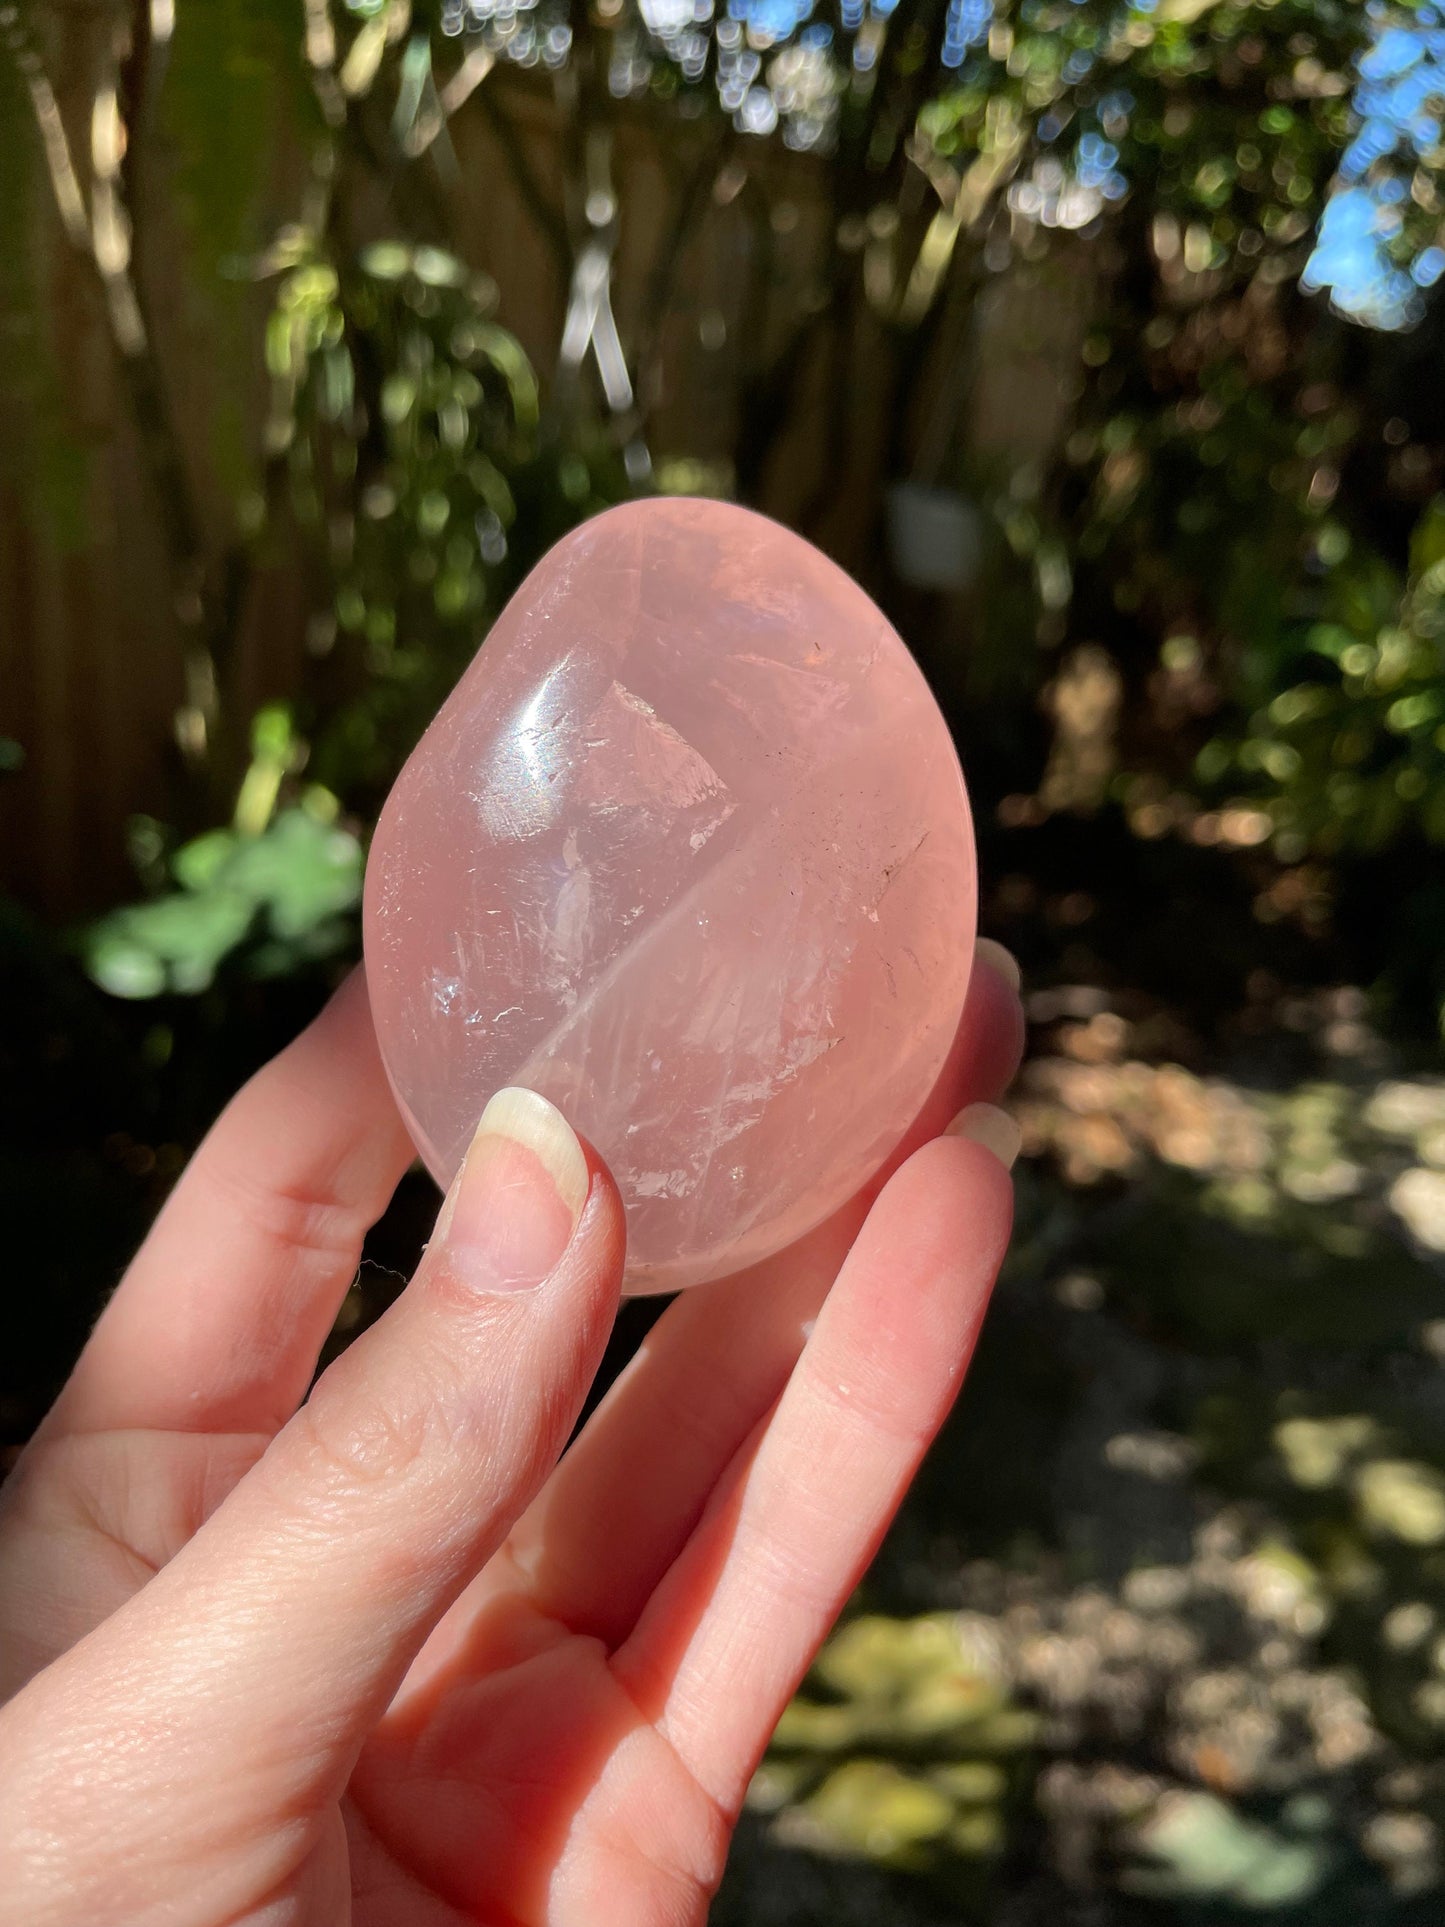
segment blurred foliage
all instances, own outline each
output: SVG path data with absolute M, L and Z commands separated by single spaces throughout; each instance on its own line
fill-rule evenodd
M 1422 514 L 1411 539 L 1408 575 L 1403 587 L 1389 567 L 1378 560 L 1351 573 L 1335 569 L 1322 615 L 1301 634 L 1295 672 L 1300 675 L 1251 715 L 1246 736 L 1236 747 L 1217 737 L 1200 755 L 1204 770 L 1222 772 L 1231 765 L 1271 799 L 1279 834 L 1294 848 L 1378 850 L 1397 840 L 1408 825 L 1417 823 L 1432 844 L 1445 844 L 1445 497 L 1437 497 Z
M 1155 1927 L 1166 1922 L 1425 1925 L 1445 1905 L 1445 1095 L 1437 1065 L 1445 982 L 1445 386 L 1444 30 L 1433 4 L 1347 0 L 322 0 L 100 5 L 82 23 L 95 99 L 52 116 L 56 24 L 25 0 L 0 20 L 0 284 L 17 424 L 0 461 L 57 548 L 83 548 L 91 468 L 35 238 L 44 194 L 93 277 L 154 499 L 185 671 L 173 818 L 128 827 L 141 896 L 68 938 L 3 905 L 0 1188 L 32 1336 L 0 1360 L 0 1415 L 11 1440 L 31 1427 L 119 1265 L 225 1093 L 302 1020 L 354 951 L 365 835 L 396 769 L 528 567 L 574 521 L 648 487 L 734 490 L 834 544 L 917 645 L 969 756 L 991 925 L 1025 956 L 1036 1045 L 1016 1101 L 1027 1136 L 1018 1243 L 960 1410 L 857 1604 L 788 1713 L 755 1784 L 718 1925 Z M 426 1187 L 405 1185 L 338 1320 L 337 1345 L 388 1301 L 427 1230 Z M 296 625 L 300 670 L 264 701 L 236 664 L 257 605 Z M 483 129 L 517 222 L 484 260 L 464 192 L 468 136 Z M 179 446 L 167 348 L 194 323 L 207 341 L 206 447 Z M 518 232 L 556 271 L 555 317 L 508 307 Z M 667 161 L 654 203 L 629 205 L 625 148 L 641 129 Z M 943 532 L 921 569 L 889 523 L 889 504 Z M 0 711 L 0 782 L 31 782 L 26 744 Z M 203 472 L 230 510 L 218 531 L 195 486 Z
M 240 954 L 248 971 L 281 975 L 311 961 L 351 949 L 354 934 L 343 916 L 359 904 L 363 858 L 356 837 L 304 807 L 285 809 L 260 833 L 249 837 L 221 828 L 188 842 L 175 852 L 168 868 L 179 890 L 113 913 L 86 932 L 86 965 L 98 984 L 113 995 L 144 999 L 167 991 L 191 994 L 210 988 L 221 961 Z
M 88 971 L 99 985 L 114 996 L 145 1000 L 167 992 L 192 995 L 210 989 L 223 962 L 233 959 L 249 976 L 285 975 L 352 949 L 354 937 L 350 916 L 360 903 L 364 854 L 356 836 L 337 823 L 338 800 L 320 785 L 307 785 L 298 804 L 277 810 L 275 802 L 300 750 L 284 707 L 262 710 L 252 729 L 253 756 L 230 826 L 206 832 L 165 856 L 163 827 L 146 821 L 132 824 L 132 854 L 157 887 L 151 900 L 112 912 L 85 931 L 82 949 Z
M 228 379 L 215 408 L 215 460 L 237 499 L 232 551 L 202 567 L 176 451 L 151 450 L 167 496 L 179 608 L 195 608 L 181 739 L 191 759 L 233 768 L 250 719 L 228 697 L 228 658 L 256 568 L 301 561 L 311 590 L 310 681 L 295 712 L 319 780 L 365 825 L 411 743 L 531 560 L 573 521 L 661 475 L 726 473 L 691 448 L 652 447 L 661 342 L 691 229 L 742 184 L 781 220 L 785 190 L 752 158 L 774 140 L 816 159 L 829 230 L 795 312 L 744 335 L 738 367 L 736 480 L 759 485 L 812 366 L 878 327 L 876 378 L 899 424 L 924 412 L 923 444 L 898 431 L 897 462 L 946 495 L 974 497 L 994 530 L 963 626 L 972 699 L 1030 701 L 1066 647 L 1102 647 L 1121 669 L 1129 716 L 1105 728 L 1106 781 L 1079 795 L 1038 794 L 1035 812 L 1105 802 L 1172 835 L 1221 809 L 1286 866 L 1441 840 L 1437 579 L 1445 410 L 1424 373 L 1442 324 L 1426 297 L 1441 268 L 1445 35 L 1433 7 L 1309 0 L 840 0 L 836 15 L 784 0 L 609 0 L 609 4 L 283 0 L 201 16 L 182 6 L 166 38 L 115 0 L 114 81 L 141 138 L 165 128 L 196 281 L 215 293 L 223 349 L 268 371 L 271 402 L 261 423 L 244 380 Z M 996 279 L 1043 286 L 1052 263 L 1091 288 L 1078 363 L 1059 368 L 1062 429 L 1026 456 L 976 448 L 937 357 L 968 354 L 955 320 Z M 496 133 L 539 243 L 556 253 L 569 291 L 556 375 L 542 380 L 496 317 L 497 285 L 455 246 L 456 127 L 476 114 Z M 612 153 L 623 115 L 674 128 L 686 160 L 628 344 L 610 307 L 622 224 Z M 2 127 L 32 176 L 57 160 L 22 127 L 24 83 L 43 68 L 44 30 L 22 9 L 11 17 Z M 506 79 L 552 91 L 563 174 L 560 197 L 523 148 Z M 285 220 L 274 214 L 277 140 L 306 152 L 308 184 Z M 839 378 L 824 403 L 832 466 L 848 463 L 852 385 Z M 117 176 L 123 235 L 144 233 L 133 154 Z M 1395 936 L 1437 923 L 1425 882 Z M 79 208 L 93 246 L 105 211 L 98 177 Z M 146 318 L 128 247 L 108 292 L 124 284 Z M 1445 987 L 1429 969 L 1403 975 L 1439 1007 Z M 886 593 L 889 561 L 849 556 Z M 27 360 L 38 397 L 48 350 L 38 337 Z
M 496 289 L 441 248 L 371 243 L 345 277 L 313 249 L 284 271 L 266 334 L 266 362 L 274 386 L 267 446 L 286 469 L 287 503 L 332 600 L 313 617 L 308 642 L 314 656 L 329 655 L 340 632 L 358 644 L 366 688 L 327 722 L 317 748 L 319 773 L 350 789 L 385 788 L 394 771 L 398 744 L 418 733 L 475 647 L 480 625 L 501 606 L 496 586 L 517 511 L 514 483 L 536 453 L 538 402 L 535 379 L 516 341 L 491 319 Z

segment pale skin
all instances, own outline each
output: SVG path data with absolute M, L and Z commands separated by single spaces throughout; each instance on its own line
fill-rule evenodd
M 480 1135 L 415 1278 L 393 1307 L 311 1386 L 318 1356 L 373 1224 L 414 1154 L 387 1092 L 358 975 L 309 1030 L 233 1100 L 178 1185 L 0 1502 L 0 1915 L 31 1927 L 689 1927 L 704 1921 L 749 1779 L 782 1709 L 856 1584 L 960 1386 L 1008 1235 L 1012 1191 L 990 1112 L 977 1131 L 940 1135 L 958 1111 L 997 1099 L 1016 1070 L 1023 1025 L 1010 960 L 994 950 L 979 963 L 953 1057 L 891 1172 L 783 1258 L 678 1299 L 564 1456 L 616 1309 L 625 1246 L 622 1211 L 608 1171 L 553 1112 L 565 1177 L 510 1137 Z

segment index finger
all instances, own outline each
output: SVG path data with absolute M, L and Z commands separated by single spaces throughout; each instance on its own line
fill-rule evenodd
M 274 1433 L 302 1399 L 342 1298 L 356 1275 L 363 1241 L 415 1154 L 391 1095 L 374 1036 L 364 976 L 359 966 L 309 1027 L 233 1098 L 194 1156 L 104 1312 L 44 1429 L 47 1435 L 117 1429 Z

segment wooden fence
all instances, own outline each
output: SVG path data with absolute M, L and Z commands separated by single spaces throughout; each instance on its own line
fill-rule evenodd
M 13 188 L 0 293 L 0 737 L 21 746 L 22 768 L 0 777 L 0 886 L 52 919 L 87 912 L 133 889 L 123 829 L 137 811 L 173 820 L 186 782 L 174 726 L 187 692 L 174 563 L 162 539 L 155 485 L 94 261 L 69 240 L 40 153 L 32 111 L 12 77 L 0 104 L 0 200 Z M 671 457 L 725 458 L 734 446 L 743 354 L 825 293 L 834 217 L 825 164 L 749 141 L 745 168 L 713 165 L 705 144 L 624 115 L 611 160 L 621 214 L 613 297 L 624 342 L 656 339 L 645 370 L 651 447 Z M 167 414 L 207 558 L 223 553 L 237 510 L 238 479 L 255 456 L 265 404 L 260 340 L 268 290 L 197 275 L 197 241 L 180 214 L 183 143 L 152 138 L 132 184 L 139 211 L 135 265 Z M 499 73 L 485 84 L 504 88 L 506 139 L 485 111 L 460 114 L 452 124 L 460 178 L 449 191 L 455 245 L 498 281 L 501 314 L 545 377 L 555 364 L 567 294 L 567 266 L 536 203 L 536 188 L 556 206 L 562 198 L 556 108 L 536 84 Z M 1060 433 L 1088 305 L 1088 274 L 1054 269 L 1046 291 L 1024 270 L 1003 276 L 964 321 L 986 378 L 961 395 L 950 368 L 963 337 L 944 328 L 909 443 L 949 408 L 974 443 L 1011 457 L 1046 455 Z M 851 567 L 876 538 L 877 506 L 900 444 L 874 376 L 880 345 L 866 324 L 853 328 L 849 361 L 820 356 L 804 371 L 756 492 L 762 506 L 791 521 L 809 508 L 809 531 Z M 292 569 L 258 572 L 247 589 L 225 695 L 237 714 L 295 690 L 304 648 L 308 590 Z M 44 63 L 73 150 L 85 152 L 93 107 L 95 7 L 59 4 L 48 24 Z M 277 228 L 300 203 L 307 159 L 296 131 L 280 122 L 269 144 L 263 204 Z M 691 169 L 709 168 L 660 317 L 655 312 L 659 260 Z M 845 474 L 837 466 L 838 381 L 845 383 Z M 369 216 L 378 233 L 392 216 L 381 204 Z

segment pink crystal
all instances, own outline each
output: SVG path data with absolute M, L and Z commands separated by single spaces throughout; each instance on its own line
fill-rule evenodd
M 805 541 L 755 514 L 714 502 L 663 498 L 613 509 L 562 540 L 528 577 L 400 775 L 378 823 L 366 878 L 365 939 L 371 999 L 384 1060 L 418 1150 L 443 1185 L 454 1175 L 488 1095 L 506 1083 L 532 1087 L 556 1102 L 610 1163 L 627 1209 L 629 1290 L 665 1291 L 728 1273 L 776 1252 L 818 1224 L 874 1173 L 913 1119 L 941 1067 L 962 1009 L 972 957 L 976 889 L 971 825 L 959 766 L 943 719 L 906 648 L 862 590 Z

